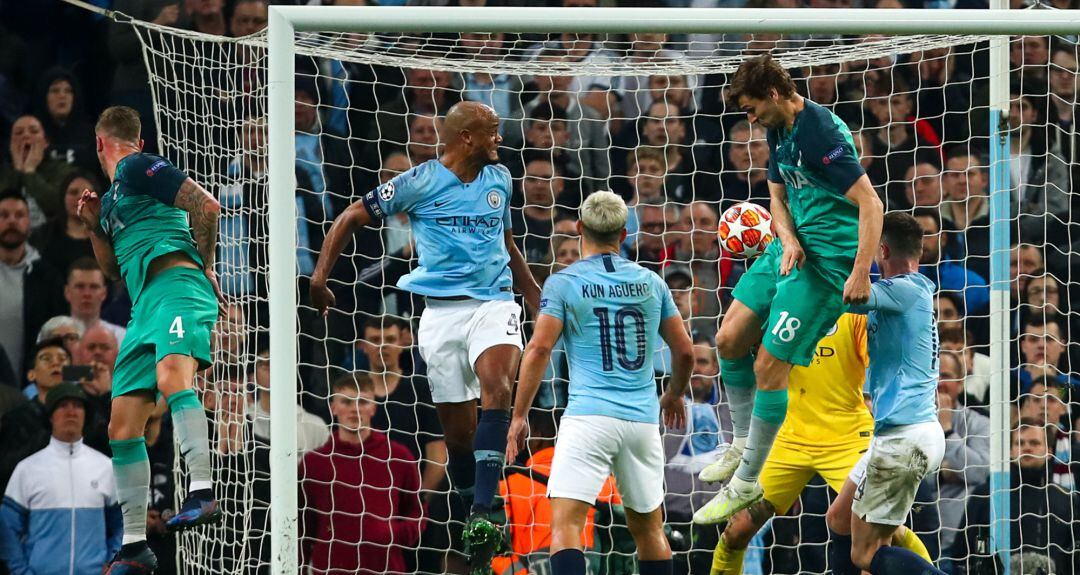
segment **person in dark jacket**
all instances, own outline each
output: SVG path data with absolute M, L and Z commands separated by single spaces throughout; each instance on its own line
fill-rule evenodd
M 0 192 L 0 295 L 0 325 L 5 326 L 0 332 L 0 343 L 17 378 L 25 372 L 25 367 L 31 364 L 28 358 L 41 326 L 50 318 L 64 313 L 66 305 L 62 292 L 63 280 L 61 275 L 44 261 L 36 249 L 28 243 L 30 228 L 29 206 L 26 199 L 18 190 L 10 190 Z
M 419 466 L 409 449 L 370 427 L 377 409 L 372 381 L 362 373 L 336 379 L 331 390 L 331 409 L 335 422 L 334 433 L 324 446 L 303 456 L 299 472 L 301 482 L 300 507 L 305 510 L 301 532 L 301 544 L 304 563 L 317 575 L 345 573 L 375 574 L 408 572 L 404 550 L 417 545 L 422 525 Z
M 49 143 L 46 153 L 47 157 L 88 171 L 97 172 L 100 168 L 94 145 L 94 129 L 84 110 L 82 89 L 78 79 L 70 72 L 61 68 L 53 68 L 45 73 L 40 82 L 36 93 L 31 103 L 31 113 L 40 119 Z
M 1035 555 L 1053 563 L 1053 573 L 1080 573 L 1080 496 L 1048 481 L 1053 453 L 1049 446 L 1047 429 L 1040 420 L 1022 419 L 1018 428 L 1013 431 L 1011 484 L 1009 489 L 1011 518 L 1010 523 L 1011 561 L 1032 564 Z M 965 519 L 961 526 L 961 533 L 950 553 L 955 562 L 954 573 L 961 575 L 993 572 L 989 541 L 990 527 L 990 486 L 986 483 L 975 490 L 968 504 Z M 1024 573 L 1036 572 L 1025 568 Z

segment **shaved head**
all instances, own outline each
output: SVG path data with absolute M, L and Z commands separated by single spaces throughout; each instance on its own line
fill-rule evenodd
M 460 150 L 466 156 L 484 158 L 486 163 L 498 161 L 497 148 L 502 139 L 499 135 L 499 116 L 492 107 L 478 102 L 464 101 L 452 106 L 443 120 L 441 134 L 448 152 Z

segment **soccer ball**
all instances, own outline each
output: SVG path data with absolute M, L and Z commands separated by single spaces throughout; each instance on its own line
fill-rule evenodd
M 732 256 L 738 258 L 750 258 L 755 257 L 762 253 L 774 238 L 771 227 L 772 223 L 772 216 L 765 208 L 750 202 L 743 202 L 729 208 L 722 214 L 718 227 L 718 234 L 720 245 Z

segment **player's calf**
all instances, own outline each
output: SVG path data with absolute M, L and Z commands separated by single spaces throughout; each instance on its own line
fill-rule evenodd
M 673 571 L 673 565 L 670 545 L 663 531 L 663 523 L 662 512 L 660 508 L 647 513 L 639 513 L 627 508 L 626 512 L 627 526 L 636 544 L 640 575 L 670 575 Z

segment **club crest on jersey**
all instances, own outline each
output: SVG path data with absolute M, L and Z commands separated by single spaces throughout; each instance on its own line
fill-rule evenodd
M 497 191 L 493 190 L 488 192 L 487 197 L 487 202 L 491 208 L 496 209 L 500 207 L 502 200 L 501 195 Z
M 163 160 L 159 160 L 146 169 L 145 173 L 147 177 L 153 177 L 159 170 L 167 165 L 167 162 Z
M 395 187 L 393 181 L 388 181 L 379 191 L 379 196 L 381 200 L 385 202 L 390 201 L 393 197 L 395 193 Z
M 823 157 L 822 163 L 826 165 L 839 158 L 843 155 L 844 151 L 843 145 L 839 145 Z

